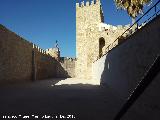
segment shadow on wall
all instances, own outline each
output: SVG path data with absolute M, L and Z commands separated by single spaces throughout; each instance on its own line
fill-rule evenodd
M 66 78 L 70 77 L 67 71 L 62 67 L 61 63 L 54 58 L 48 55 L 44 55 L 35 50 L 33 51 L 35 55 L 33 55 L 33 61 L 32 59 L 33 64 L 32 62 L 33 66 L 33 71 L 37 73 L 34 74 L 36 74 L 35 79 L 33 74 L 33 80 L 42 80 L 48 78 L 46 79 L 51 78 Z
M 60 59 L 60 63 L 61 65 L 67 73 L 69 75 L 67 76 L 74 77 L 75 77 L 75 66 L 76 58 L 66 57 L 61 57 Z
M 131 82 L 130 84 L 129 78 L 127 81 L 127 76 L 125 76 L 125 73 L 127 73 L 125 68 L 123 68 L 124 66 L 127 62 L 125 60 L 123 65 L 120 60 L 119 62 L 119 58 L 118 56 L 114 54 L 113 56 L 112 53 L 107 54 L 109 55 L 104 56 L 103 60 L 104 59 L 106 59 L 102 62 L 104 62 L 104 66 L 102 67 L 104 67 L 103 71 L 101 75 L 100 82 L 100 84 L 104 86 L 108 86 L 118 94 L 116 95 L 118 95 L 123 98 L 128 96 L 124 96 L 129 94 L 129 90 L 130 88 L 129 89 Z
M 127 99 L 130 94 L 134 89 L 142 78 L 144 74 L 148 69 L 153 62 L 155 58 L 160 52 L 160 40 L 159 42 L 160 36 L 159 32 L 160 28 L 160 23 L 159 21 L 160 17 L 157 17 L 151 21 L 145 26 L 132 35 L 123 43 L 115 48 L 96 62 L 101 65 L 102 63 L 104 68 L 104 69 L 99 76 L 101 75 L 101 85 L 107 84 L 105 85 L 107 85 L 118 93 L 121 98 L 126 99 Z
M 148 79 L 147 82 L 148 84 L 148 80 L 150 81 L 148 86 L 146 86 L 146 88 L 138 98 L 126 112 L 123 112 L 127 114 L 122 114 L 122 120 L 134 120 L 138 118 L 138 119 L 143 120 L 159 120 L 160 116 L 160 94 L 156 91 L 160 91 L 160 71 L 157 76 L 148 76 L 148 78 L 151 78 L 156 77 L 152 80 L 153 79 Z M 160 69 L 159 68 L 160 66 L 158 66 L 156 69 L 157 73 Z M 128 103 L 133 103 L 130 101 L 128 101 Z M 139 93 L 140 92 L 136 93 L 139 94 Z M 156 71 L 152 71 L 154 72 Z M 156 73 L 152 73 L 154 74 Z M 125 111 L 124 109 L 123 111 Z
M 56 66 L 57 70 L 56 73 L 57 73 L 56 77 L 59 78 L 71 78 L 71 77 L 68 73 L 63 67 L 60 62 L 57 62 Z
M 155 116 L 155 112 L 157 112 L 157 116 L 159 116 L 158 110 L 154 110 L 154 112 L 152 112 L 152 116 L 150 111 L 150 114 L 146 114 L 149 112 L 144 113 L 144 112 L 146 109 L 149 109 L 149 107 L 148 108 L 146 107 L 145 110 L 143 106 L 139 106 L 145 103 L 149 104 L 147 106 L 155 106 L 159 106 L 159 100 L 160 96 L 158 96 L 158 93 L 157 93 L 155 88 L 159 88 L 159 85 L 157 80 L 155 83 L 154 79 L 158 78 L 156 76 L 159 74 L 160 70 L 160 59 L 159 55 L 158 55 L 153 63 L 144 75 L 144 76 L 134 91 L 130 96 L 129 99 L 127 99 L 125 103 L 121 109 L 118 113 L 115 118 L 115 120 L 119 120 L 126 114 L 130 107 L 134 106 L 135 102 L 137 102 L 137 99 L 141 98 L 141 101 L 138 101 L 140 105 L 136 105 L 140 108 L 133 109 L 136 111 L 130 113 L 134 113 L 134 117 L 135 116 L 135 113 L 139 112 L 138 115 L 136 115 L 137 118 L 141 118 L 141 119 L 142 120 L 144 119 L 145 120 L 148 118 L 149 120 L 154 118 Z M 132 116 L 129 115 L 128 117 L 129 120 L 131 119 L 129 118 L 136 119 Z M 147 92 L 147 89 L 151 89 L 149 90 Z M 144 98 L 141 97 L 144 96 L 146 97 Z M 150 110 L 152 111 L 151 108 Z M 154 99 L 154 103 L 153 101 Z M 149 117 L 150 115 L 150 119 Z M 140 117 L 144 117 L 142 118 Z M 157 90 L 158 92 L 158 89 Z

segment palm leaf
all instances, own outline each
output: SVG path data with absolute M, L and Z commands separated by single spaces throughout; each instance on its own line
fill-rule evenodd
M 128 13 L 130 17 L 134 18 L 138 16 L 138 14 L 142 13 L 143 9 L 143 7 L 144 5 L 149 3 L 150 2 L 152 1 L 150 0 L 114 0 L 117 7 L 117 9 L 122 9 L 127 10 L 127 14 Z

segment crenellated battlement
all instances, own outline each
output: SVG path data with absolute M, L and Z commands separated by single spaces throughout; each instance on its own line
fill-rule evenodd
M 42 49 L 37 45 L 32 43 L 32 47 L 33 49 L 38 51 L 39 52 L 43 54 L 50 55 L 48 54 L 47 53 L 44 49 Z
M 93 0 L 85 2 L 83 1 L 79 3 L 76 3 L 76 8 L 81 8 L 89 6 L 92 6 L 97 4 L 100 5 L 100 0 Z
M 77 26 L 80 22 L 80 21 L 85 23 L 86 21 L 90 22 L 88 21 L 92 21 L 92 23 L 96 24 L 100 22 L 104 22 L 104 17 L 101 5 L 101 1 L 99 0 L 89 0 L 85 2 L 83 1 L 80 3 L 76 3 L 76 20 Z M 81 28 L 76 29 L 78 30 Z

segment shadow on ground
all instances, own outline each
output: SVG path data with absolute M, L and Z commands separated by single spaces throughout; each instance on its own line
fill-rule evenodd
M 12 112 L 12 115 L 17 114 L 35 114 L 42 115 L 49 114 L 54 116 L 57 115 L 65 115 L 70 114 L 75 116 L 75 119 L 86 120 L 112 120 L 115 115 L 120 108 L 121 105 L 123 101 L 116 96 L 115 96 L 114 92 L 109 89 L 109 88 L 101 86 L 85 85 L 80 84 L 76 85 L 69 85 L 53 86 L 51 85 L 56 83 L 56 82 L 52 80 L 49 80 L 45 81 L 41 81 L 35 82 L 32 84 L 22 85 L 8 86 L 1 88 L 0 89 L 1 98 L 0 101 L 0 111 L 1 115 L 7 115 Z

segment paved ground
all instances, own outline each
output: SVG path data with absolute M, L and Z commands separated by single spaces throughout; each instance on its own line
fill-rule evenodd
M 68 85 L 81 84 L 85 84 L 96 85 L 100 85 L 100 80 L 87 79 L 83 80 L 85 79 L 72 78 L 69 78 L 62 80 L 55 84 L 58 85 Z
M 59 115 L 70 115 L 68 114 L 74 115 L 72 119 L 79 120 L 77 119 L 84 120 L 113 120 L 113 117 L 115 114 L 119 109 L 121 105 L 122 101 L 116 97 L 115 93 L 110 90 L 109 88 L 101 86 L 85 85 L 80 84 L 74 85 L 67 85 L 55 86 L 52 84 L 56 84 L 59 79 L 51 79 L 53 80 L 49 80 L 37 81 L 33 83 L 29 83 L 9 86 L 1 87 L 0 90 L 0 107 L 1 119 L 5 115 L 14 115 L 18 116 L 20 113 L 22 116 L 26 115 L 30 116 L 30 119 L 32 114 L 37 115 L 38 115 L 39 118 L 45 115 L 53 116 L 53 120 L 59 119 L 61 116 Z M 36 116 L 32 117 L 32 119 Z

